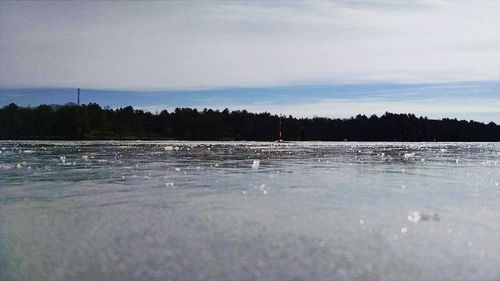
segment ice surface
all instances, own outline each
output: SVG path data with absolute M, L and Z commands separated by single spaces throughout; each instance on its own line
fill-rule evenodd
M 80 142 L 2 141 L 0 158 L 0 280 L 497 280 L 500 275 L 500 173 L 498 168 L 500 145 L 496 143 L 365 143 L 347 142 L 269 143 L 247 142 L 141 142 L 132 141 Z

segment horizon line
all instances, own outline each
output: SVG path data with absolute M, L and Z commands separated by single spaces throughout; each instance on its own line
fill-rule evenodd
M 0 107 L 2 109 L 14 105 L 20 108 L 25 108 L 34 109 L 41 106 L 58 107 L 70 106 L 77 107 L 85 107 L 94 104 L 98 106 L 103 110 L 111 110 L 115 111 L 131 107 L 134 111 L 137 110 L 150 113 L 154 115 L 159 115 L 164 111 L 170 114 L 178 110 L 188 109 L 200 113 L 207 111 L 211 111 L 221 113 L 226 110 L 230 113 L 235 112 L 241 112 L 245 111 L 249 114 L 259 115 L 264 114 L 268 114 L 274 117 L 283 118 L 290 118 L 298 120 L 327 119 L 325 120 L 346 120 L 355 119 L 359 116 L 369 119 L 372 117 L 380 118 L 389 114 L 396 115 L 405 115 L 409 117 L 412 115 L 417 119 L 423 119 L 431 121 L 439 121 L 448 120 L 462 122 L 474 122 L 486 125 L 493 123 L 494 125 L 499 126 L 495 121 L 483 122 L 471 119 L 470 120 L 447 117 L 444 117 L 440 119 L 435 119 L 424 115 L 420 115 L 410 112 L 395 112 L 387 111 L 380 115 L 374 113 L 372 114 L 359 113 L 348 117 L 332 117 L 322 116 L 302 117 L 294 116 L 291 114 L 278 114 L 267 111 L 256 112 L 243 109 L 232 109 L 228 107 L 223 109 L 204 107 L 205 108 L 197 107 L 177 107 L 173 110 L 170 111 L 166 108 L 160 111 L 154 111 L 139 107 L 135 107 L 132 105 L 113 107 L 109 106 L 103 106 L 94 102 L 78 104 L 73 102 L 68 102 L 64 104 L 41 104 L 34 106 L 22 106 L 12 103 Z

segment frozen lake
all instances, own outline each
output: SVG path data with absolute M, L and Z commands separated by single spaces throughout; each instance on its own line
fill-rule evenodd
M 0 141 L 0 280 L 482 280 L 499 280 L 500 274 L 500 143 L 334 143 L 174 142 L 66 142 Z

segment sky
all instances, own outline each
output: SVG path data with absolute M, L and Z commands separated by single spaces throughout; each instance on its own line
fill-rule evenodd
M 82 102 L 96 102 L 113 107 L 129 105 L 153 111 L 181 106 L 241 109 L 252 111 L 290 114 L 301 117 L 323 116 L 330 117 L 348 117 L 359 113 L 408 112 L 436 118 L 445 117 L 500 122 L 500 1 L 437 1 L 261 1 L 244 2 L 232 1 L 127 1 L 37 1 L 0 1 L 0 106 L 13 102 L 25 105 L 74 101 L 75 88 L 82 88 Z

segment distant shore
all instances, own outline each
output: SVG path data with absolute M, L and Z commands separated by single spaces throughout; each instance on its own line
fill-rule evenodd
M 486 124 L 478 122 L 453 119 L 432 120 L 425 117 L 417 117 L 413 114 L 395 114 L 387 112 L 379 117 L 375 115 L 370 116 L 360 115 L 346 119 L 282 117 L 268 113 L 250 113 L 245 110 L 237 111 L 207 109 L 200 111 L 189 108 L 178 108 L 171 112 L 164 110 L 156 114 L 135 109 L 130 106 L 118 109 L 102 108 L 97 104 L 84 105 L 69 104 L 65 105 L 42 105 L 35 107 L 21 107 L 11 104 L 0 109 L 0 139 L 5 140 L 195 140 L 218 141 L 275 141 L 279 140 L 290 141 L 405 141 L 409 142 L 438 141 L 471 141 L 493 142 L 500 141 L 500 126 L 492 122 Z

